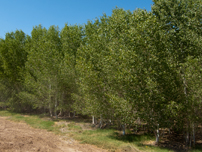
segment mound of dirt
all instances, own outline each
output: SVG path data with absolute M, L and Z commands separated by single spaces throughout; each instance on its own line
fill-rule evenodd
M 58 136 L 52 133 L 45 131 L 46 130 L 35 129 L 29 126 L 24 123 L 18 123 L 7 120 L 3 117 L 0 117 L 0 151 L 3 152 L 39 152 L 37 151 L 44 152 L 105 152 L 105 150 L 101 149 L 98 148 L 92 145 L 79 144 L 78 142 L 72 139 L 65 139 L 65 140 Z

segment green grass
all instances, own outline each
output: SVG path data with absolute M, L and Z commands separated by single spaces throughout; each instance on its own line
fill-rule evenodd
M 54 125 L 56 120 L 57 121 L 61 121 L 59 119 L 57 120 L 46 119 L 41 115 L 27 115 L 25 116 L 21 114 L 7 111 L 0 111 L 0 116 L 4 116 L 8 117 L 9 120 L 20 122 L 24 122 L 35 128 L 48 130 L 53 132 L 57 134 L 62 134 L 68 136 L 70 136 L 77 140 L 78 140 L 82 143 L 92 144 L 97 146 L 101 148 L 107 149 L 110 151 L 134 151 L 138 149 L 142 152 L 172 152 L 174 151 L 168 149 L 162 148 L 155 146 L 144 145 L 142 142 L 146 141 L 155 140 L 155 137 L 151 135 L 147 134 L 143 135 L 136 135 L 130 134 L 123 136 L 122 136 L 120 132 L 114 129 L 101 129 L 83 130 L 81 126 L 85 123 L 81 122 L 73 122 L 73 120 L 65 120 L 69 122 L 68 123 L 67 125 L 62 123 L 59 125 Z M 190 152 L 200 152 L 202 151 L 202 147 L 197 147 L 194 149 L 190 150 Z M 66 128 L 71 131 L 66 134 L 67 133 L 61 133 L 59 129 L 61 128 Z M 130 133 L 130 131 L 127 132 Z
M 15 116 L 20 114 L 12 112 L 1 110 L 0 111 L 0 116 L 7 116 L 5 117 L 11 116 Z
M 57 128 L 54 127 L 54 121 L 46 120 L 41 119 L 39 116 L 35 115 L 24 116 L 20 114 L 12 112 L 4 111 L 0 111 L 0 116 L 7 116 L 9 120 L 20 122 L 24 122 L 35 128 L 48 130 L 49 131 L 53 131 Z
M 69 130 L 78 130 L 76 131 L 80 130 L 81 132 L 82 128 L 82 127 L 77 125 L 76 126 L 74 122 L 71 122 L 71 123 L 67 125 Z
M 117 150 L 124 151 L 122 150 L 130 151 L 138 149 L 142 151 L 153 152 L 169 152 L 169 150 L 167 149 L 163 149 L 158 147 L 150 146 L 146 146 L 141 143 L 141 142 L 149 140 L 154 140 L 154 137 L 150 135 L 127 135 L 123 136 L 118 133 L 117 132 L 116 130 L 112 129 L 99 129 L 97 130 L 91 130 L 83 131 L 82 133 L 76 132 L 72 133 L 72 136 L 76 139 L 80 141 L 82 142 L 80 143 L 86 143 L 95 145 L 99 147 L 107 149 L 111 151 L 115 151 Z

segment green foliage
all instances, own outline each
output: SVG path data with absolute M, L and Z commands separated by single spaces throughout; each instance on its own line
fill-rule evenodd
M 9 81 L 14 83 L 19 82 L 24 79 L 24 77 L 25 63 L 27 59 L 27 53 L 25 49 L 26 37 L 25 33 L 22 31 L 18 31 L 18 30 L 15 32 L 7 33 L 5 37 L 5 40 L 1 39 L 0 51 L 1 59 L 1 67 L 3 71 L 1 74 L 3 77 L 8 78 Z
M 200 71 L 195 64 L 200 64 L 201 53 L 200 52 L 201 44 L 200 40 L 202 35 L 201 20 L 201 10 L 202 4 L 200 0 L 192 1 L 188 0 L 184 0 L 180 1 L 176 0 L 167 1 L 161 0 L 154 0 L 154 4 L 152 8 L 152 11 L 155 15 L 159 24 L 157 44 L 158 51 L 165 50 L 161 56 L 162 60 L 166 60 L 167 67 L 165 70 L 166 75 L 170 75 L 167 78 L 161 75 L 160 75 L 163 80 L 159 85 L 169 89 L 165 89 L 165 99 L 170 99 L 167 112 L 171 110 L 171 120 L 179 120 L 175 123 L 175 127 L 177 126 L 182 129 L 186 123 L 188 129 L 190 129 L 189 124 L 196 123 L 195 116 L 200 114 L 196 112 L 201 108 L 193 106 L 198 104 L 195 93 L 196 93 L 195 88 L 199 93 L 201 89 L 196 85 L 192 86 L 197 80 L 200 85 Z M 171 83 L 170 87 L 166 82 Z M 165 47 L 160 50 L 161 46 Z M 164 61 L 160 60 L 161 64 Z M 197 96 L 199 101 L 201 99 Z
M 24 85 L 23 87 L 25 72 L 26 74 L 25 64 L 27 60 L 27 50 L 26 50 L 29 36 L 28 38 L 23 31 L 16 30 L 15 32 L 7 33 L 5 37 L 5 39 L 1 39 L 0 42 L 0 71 L 1 97 L 1 102 L 5 103 L 4 104 L 4 107 L 8 107 L 13 110 L 19 111 L 29 109 L 30 111 L 31 105 L 28 103 L 23 101 L 18 97 L 18 93 L 24 89 Z

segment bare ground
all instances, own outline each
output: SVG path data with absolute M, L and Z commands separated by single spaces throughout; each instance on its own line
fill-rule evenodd
M 35 129 L 24 123 L 19 123 L 10 121 L 3 117 L 0 117 L 0 152 L 53 152 L 105 152 L 106 150 L 101 149 L 96 147 L 96 146 L 84 144 L 80 144 L 76 141 L 70 138 L 63 138 L 56 135 L 50 132 L 44 131 L 46 130 Z

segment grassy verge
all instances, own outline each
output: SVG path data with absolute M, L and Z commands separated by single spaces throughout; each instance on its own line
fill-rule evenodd
M 147 141 L 154 140 L 154 137 L 150 135 L 127 135 L 123 136 L 119 134 L 116 130 L 112 129 L 98 129 L 96 130 L 88 130 L 80 132 L 73 132 L 71 135 L 76 139 L 84 143 L 96 145 L 99 147 L 107 149 L 111 151 L 137 151 L 156 152 L 169 152 L 169 150 L 153 146 L 147 146 L 143 144 L 142 143 L 142 142 Z
M 172 152 L 174 151 L 168 149 L 162 148 L 155 146 L 144 144 L 143 143 L 148 141 L 154 141 L 155 137 L 151 135 L 128 135 L 122 136 L 117 130 L 111 129 L 87 129 L 83 128 L 84 124 L 85 123 L 81 121 L 77 122 L 74 122 L 74 120 L 60 120 L 58 119 L 57 121 L 59 125 L 55 125 L 56 120 L 46 119 L 42 116 L 38 115 L 23 115 L 18 113 L 14 113 L 6 111 L 0 111 L 0 116 L 4 116 L 8 117 L 9 120 L 20 122 L 24 122 L 35 128 L 48 130 L 53 132 L 57 134 L 61 134 L 72 137 L 73 138 L 80 141 L 82 143 L 92 144 L 97 146 L 101 148 L 107 149 L 110 151 L 131 151 L 152 152 Z M 197 152 L 202 151 L 201 147 L 198 147 L 189 151 L 193 152 Z M 60 129 L 62 128 L 68 130 L 68 132 L 61 132 Z
M 0 111 L 0 116 L 4 116 L 8 117 L 8 119 L 13 121 L 20 122 L 24 122 L 35 128 L 48 130 L 49 131 L 57 131 L 55 130 L 58 128 L 54 127 L 54 121 L 50 120 L 44 120 L 39 116 L 35 115 L 31 115 L 25 116 L 17 113 L 6 111 Z

